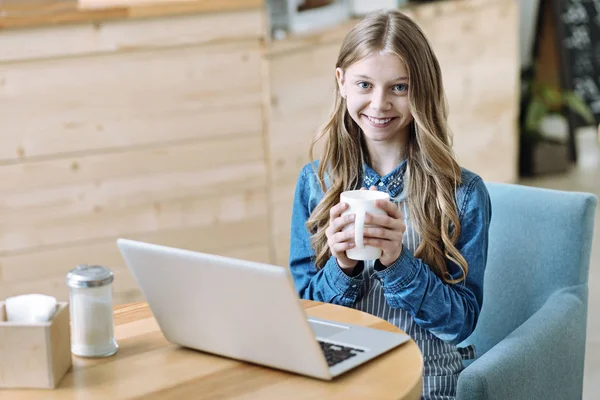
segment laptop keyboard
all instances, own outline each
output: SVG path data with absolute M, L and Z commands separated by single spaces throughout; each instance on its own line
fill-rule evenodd
M 329 367 L 331 367 L 343 361 L 355 356 L 365 351 L 360 349 L 320 341 L 318 341 L 325 356 Z

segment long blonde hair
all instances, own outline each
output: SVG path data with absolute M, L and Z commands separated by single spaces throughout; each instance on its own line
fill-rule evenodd
M 468 264 L 455 246 L 461 231 L 455 196 L 456 189 L 461 182 L 461 170 L 453 154 L 451 136 L 447 123 L 447 106 L 442 83 L 442 75 L 438 61 L 421 29 L 408 17 L 396 10 L 375 12 L 365 17 L 348 33 L 343 42 L 336 65 L 344 71 L 354 63 L 377 53 L 386 52 L 398 55 L 408 69 L 410 87 L 408 93 L 411 113 L 414 119 L 411 125 L 404 182 L 411 219 L 422 239 L 414 256 L 420 258 L 446 283 L 457 283 L 465 279 L 468 271 Z M 314 139 L 310 149 L 310 157 L 312 161 L 315 146 L 321 138 L 325 141 L 317 173 L 324 196 L 306 223 L 316 255 L 316 269 L 322 268 L 331 255 L 325 232 L 329 223 L 329 209 L 338 203 L 341 192 L 360 187 L 363 174 L 363 162 L 369 162 L 369 156 L 359 127 L 347 111 L 346 103 L 336 83 L 334 105 L 329 120 Z M 447 268 L 447 260 L 457 263 L 462 272 L 459 278 L 453 279 Z

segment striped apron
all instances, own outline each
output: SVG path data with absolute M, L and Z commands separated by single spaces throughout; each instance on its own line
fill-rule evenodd
M 472 347 L 458 349 L 455 345 L 442 341 L 427 330 L 416 324 L 412 316 L 405 310 L 390 307 L 384 296 L 384 292 L 375 276 L 374 263 L 366 261 L 362 276 L 364 280 L 355 303 L 353 307 L 386 320 L 410 335 L 419 347 L 422 353 L 424 363 L 423 386 L 422 399 L 454 399 L 455 395 L 458 376 L 463 368 L 462 360 L 474 358 L 474 348 Z M 403 245 L 414 253 L 420 241 L 420 237 L 411 224 L 406 204 L 402 202 L 400 206 L 403 210 L 406 228 L 403 238 Z

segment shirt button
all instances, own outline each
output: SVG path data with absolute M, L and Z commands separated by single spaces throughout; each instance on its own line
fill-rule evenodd
M 383 182 L 380 182 L 379 185 L 380 187 L 384 185 Z
M 358 285 L 354 284 L 353 283 L 352 288 L 356 288 L 357 286 Z

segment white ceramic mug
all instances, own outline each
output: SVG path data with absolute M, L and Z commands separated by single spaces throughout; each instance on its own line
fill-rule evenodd
M 376 260 L 380 258 L 382 254 L 382 250 L 376 247 L 364 245 L 365 213 L 386 215 L 386 212 L 375 205 L 376 200 L 390 200 L 389 193 L 371 190 L 352 190 L 341 193 L 340 197 L 340 201 L 347 204 L 349 206 L 341 215 L 354 214 L 356 215 L 354 223 L 355 235 L 355 247 L 346 251 L 347 257 L 354 260 Z M 349 225 L 343 230 L 351 229 L 353 225 Z

